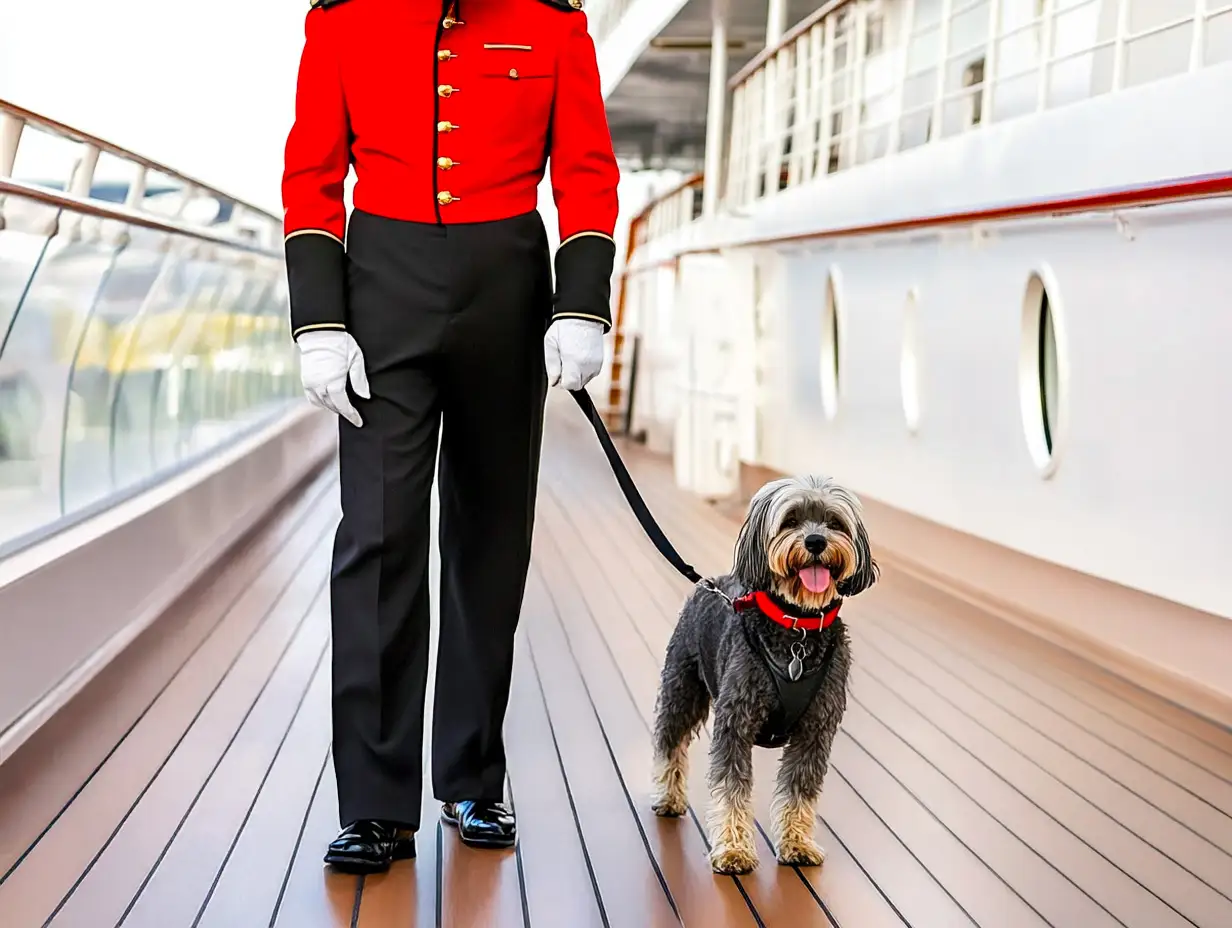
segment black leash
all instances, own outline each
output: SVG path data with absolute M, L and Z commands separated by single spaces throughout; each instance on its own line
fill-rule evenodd
M 625 497 L 643 529 L 660 553 L 683 577 L 695 584 L 702 581 L 701 575 L 691 566 L 687 564 L 667 539 L 642 498 L 624 464 L 600 415 L 587 390 L 569 391 L 584 414 L 589 420 L 607 457 L 612 470 Z

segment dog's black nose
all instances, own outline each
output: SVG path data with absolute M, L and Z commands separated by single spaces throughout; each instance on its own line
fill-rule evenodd
M 818 534 L 811 534 L 805 538 L 804 545 L 809 552 L 814 555 L 819 555 L 826 549 L 826 541 L 824 537 Z

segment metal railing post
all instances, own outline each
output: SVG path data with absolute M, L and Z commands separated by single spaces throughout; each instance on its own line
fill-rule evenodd
M 0 178 L 7 178 L 12 176 L 19 144 L 25 125 L 25 120 L 12 114 L 0 113 Z
M 950 34 L 953 5 L 953 0 L 943 0 L 938 27 L 940 31 L 938 43 L 938 69 L 932 115 L 927 142 L 932 142 L 942 137 L 947 73 L 949 61 Z
M 900 35 L 898 65 L 896 69 L 896 80 L 897 86 L 886 152 L 887 157 L 898 152 L 901 144 L 901 126 L 903 115 L 911 42 L 914 29 L 916 0 L 906 0 Z
M 1195 7 L 1193 25 L 1193 37 L 1190 56 L 1189 71 L 1196 71 L 1204 67 L 1205 61 L 1205 42 L 1207 19 L 1208 0 L 1195 0 Z
M 998 64 L 998 51 L 1002 3 L 995 1 L 990 4 L 987 45 L 986 45 L 980 106 L 980 122 L 985 125 L 992 120 L 992 110 L 994 93 L 995 75 Z
M 727 89 L 728 35 L 727 30 L 728 0 L 712 0 L 712 34 L 706 143 L 704 160 L 705 166 L 705 176 L 703 196 L 703 214 L 707 217 L 717 216 L 721 181 L 721 169 L 725 130 L 725 109 Z
M 1125 47 L 1128 28 L 1129 0 L 1118 0 L 1113 51 L 1113 65 L 1110 90 L 1114 92 L 1122 88 L 1124 80 Z
M 1052 56 L 1051 52 L 1054 20 L 1054 0 L 1043 0 L 1043 5 L 1040 17 L 1040 47 L 1039 70 L 1037 84 L 1037 100 L 1036 111 L 1041 112 L 1047 108 L 1048 92 L 1048 86 Z

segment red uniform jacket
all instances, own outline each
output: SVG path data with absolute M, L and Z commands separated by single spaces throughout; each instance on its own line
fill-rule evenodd
M 610 280 L 615 254 L 618 173 L 601 93 L 595 53 L 580 0 L 312 0 L 299 74 L 295 123 L 287 140 L 283 193 L 293 336 L 310 329 L 346 328 L 344 245 L 346 219 L 342 186 L 352 164 L 357 178 L 353 196 L 356 208 L 388 218 L 428 223 L 464 223 L 508 218 L 536 209 L 538 187 L 549 165 L 560 230 L 553 317 L 591 318 L 610 326 Z

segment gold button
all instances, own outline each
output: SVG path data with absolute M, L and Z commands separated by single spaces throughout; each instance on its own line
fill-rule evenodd
M 441 157 L 437 159 L 437 166 L 442 170 L 449 170 L 458 163 L 447 157 Z
M 448 16 L 443 19 L 442 24 L 445 29 L 450 29 L 457 25 L 464 25 L 463 22 L 451 16 Z
M 457 56 L 450 51 L 451 50 L 444 49 L 437 51 L 437 57 L 439 61 L 445 61 Z
M 509 77 L 512 79 L 518 79 L 519 75 L 517 69 L 511 69 L 509 72 Z
M 438 133 L 448 133 L 458 128 L 458 126 L 448 121 L 440 121 L 437 125 L 437 129 Z
M 437 194 L 438 203 L 442 205 L 448 205 L 456 200 L 461 199 L 453 196 L 449 191 L 442 191 Z
M 446 84 L 438 86 L 438 95 L 442 97 L 447 98 L 458 89 Z
M 570 4 L 573 8 L 577 10 L 581 10 L 584 4 L 583 0 L 570 0 Z

